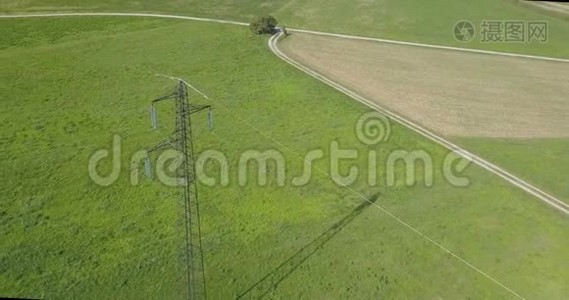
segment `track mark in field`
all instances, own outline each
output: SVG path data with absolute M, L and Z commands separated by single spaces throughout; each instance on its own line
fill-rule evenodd
M 153 18 L 176 19 L 198 21 L 217 23 L 228 24 L 242 26 L 248 26 L 249 23 L 234 21 L 217 19 L 186 16 L 163 14 L 141 13 L 123 13 L 118 12 L 114 13 L 39 13 L 7 15 L 0 15 L 0 18 L 8 19 L 15 18 L 27 18 L 50 17 L 62 17 L 85 16 L 106 16 L 129 17 L 148 17 Z

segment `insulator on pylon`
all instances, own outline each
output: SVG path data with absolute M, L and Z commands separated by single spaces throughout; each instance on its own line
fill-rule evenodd
M 211 107 L 208 112 L 208 127 L 211 131 L 213 128 L 213 115 Z
M 157 129 L 158 126 L 157 117 L 156 111 L 153 105 L 152 105 L 150 109 L 151 124 L 153 129 Z
M 151 169 L 151 163 L 149 158 L 145 158 L 145 173 L 148 178 L 151 178 L 152 174 Z

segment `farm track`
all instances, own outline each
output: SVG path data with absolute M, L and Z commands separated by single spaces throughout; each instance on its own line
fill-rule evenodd
M 507 171 L 476 155 L 471 153 L 466 150 L 439 136 L 425 128 L 369 100 L 343 86 L 316 72 L 289 57 L 278 48 L 277 43 L 282 33 L 272 37 L 269 41 L 269 47 L 279 57 L 302 71 L 367 106 L 384 114 L 393 120 L 452 151 L 464 158 L 489 171 L 517 187 L 536 197 L 546 203 L 565 214 L 569 216 L 569 204 L 564 202 L 515 176 Z
M 552 1 L 544 1 L 538 2 L 532 1 L 528 1 L 528 3 L 529 3 L 542 9 L 543 9 L 563 14 L 568 15 L 569 15 L 569 4 L 556 2 Z

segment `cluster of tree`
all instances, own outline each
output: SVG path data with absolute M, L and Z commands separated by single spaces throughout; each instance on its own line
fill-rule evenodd
M 250 24 L 250 28 L 252 32 L 259 35 L 264 34 L 272 34 L 276 33 L 277 20 L 273 17 L 269 15 L 268 16 L 264 16 L 260 17 L 255 20 Z

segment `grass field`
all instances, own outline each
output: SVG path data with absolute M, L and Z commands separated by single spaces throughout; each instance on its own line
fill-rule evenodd
M 242 150 L 282 150 L 289 171 L 300 174 L 303 159 L 294 154 L 317 148 L 327 149 L 331 141 L 338 141 L 343 148 L 354 148 L 363 154 L 357 162 L 364 169 L 363 158 L 369 147 L 358 142 L 353 128 L 365 108 L 283 63 L 267 50 L 265 39 L 250 36 L 246 28 L 178 21 L 94 18 L 1 20 L 2 49 L 0 59 L 3 66 L 1 92 L 4 109 L 0 113 L 3 177 L 1 186 L 0 295 L 55 298 L 172 298 L 184 296 L 184 270 L 178 266 L 183 242 L 177 219 L 177 191 L 151 181 L 135 187 L 128 184 L 129 155 L 162 140 L 162 135 L 149 130 L 148 101 L 163 94 L 173 83 L 153 74 L 162 73 L 187 78 L 211 97 L 216 113 L 216 129 L 208 133 L 203 118 L 203 128 L 196 127 L 198 150 L 215 149 L 225 153 L 234 167 Z M 363 176 L 349 189 L 338 187 L 325 175 L 319 173 L 303 188 L 253 185 L 238 186 L 233 175 L 229 187 L 200 187 L 207 284 L 210 298 L 233 298 L 254 287 L 245 297 L 266 293 L 273 298 L 431 298 L 514 298 L 512 294 L 376 207 L 365 207 L 360 195 L 376 199 L 378 205 L 522 296 L 529 298 L 561 299 L 569 293 L 565 280 L 569 272 L 561 263 L 568 260 L 567 218 L 474 165 L 465 172 L 472 182 L 468 189 L 449 186 L 436 168 L 434 186 L 386 186 L 383 162 L 379 167 L 380 186 L 369 186 Z M 90 155 L 99 148 L 110 148 L 113 133 L 123 136 L 123 173 L 117 183 L 109 187 L 96 186 L 88 177 L 87 164 Z M 444 149 L 393 123 L 390 140 L 376 148 L 381 163 L 392 150 L 425 150 L 439 166 L 447 153 Z M 326 161 L 319 161 L 317 167 L 327 169 Z
M 306 1 L 294 0 L 286 1 L 268 0 L 260 2 L 256 1 L 238 1 L 220 0 L 212 1 L 190 0 L 174 0 L 160 1 L 146 0 L 136 1 L 54 0 L 12 0 L 0 2 L 0 11 L 5 13 L 51 11 L 128 11 L 170 13 L 248 21 L 261 14 L 273 14 L 286 26 L 316 30 L 422 42 L 447 45 L 569 58 L 569 30 L 566 16 L 554 13 L 517 0 L 504 0 L 456 1 L 438 0 L 418 2 L 413 0 L 376 0 L 332 1 L 326 0 Z M 519 20 L 532 21 L 536 20 L 549 22 L 549 42 L 543 43 L 481 43 L 478 35 L 473 41 L 466 43 L 456 41 L 452 34 L 453 26 L 460 20 L 469 20 L 475 24 L 479 34 L 481 21 L 485 20 Z
M 566 153 L 569 153 L 569 143 L 568 139 L 549 138 L 527 139 L 497 139 L 475 138 L 457 138 L 456 141 L 468 149 L 471 149 L 484 157 L 490 158 L 523 179 L 531 182 L 538 186 L 546 188 L 562 199 L 569 199 L 569 184 L 567 177 L 567 169 L 569 165 L 569 158 Z

